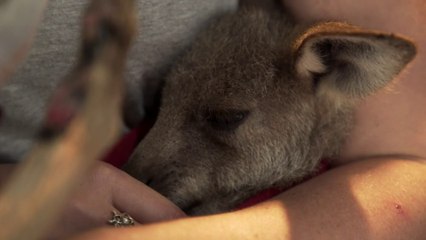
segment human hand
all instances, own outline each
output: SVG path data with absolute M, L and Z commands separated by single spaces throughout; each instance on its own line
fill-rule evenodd
M 48 234 L 47 239 L 61 239 L 92 229 L 99 227 L 107 226 L 108 220 L 112 218 L 112 211 L 125 212 L 129 214 L 137 223 L 142 224 L 184 217 L 185 215 L 180 209 L 164 197 L 120 170 L 106 163 L 99 162 L 89 176 L 79 186 L 77 192 L 67 205 L 57 223 Z

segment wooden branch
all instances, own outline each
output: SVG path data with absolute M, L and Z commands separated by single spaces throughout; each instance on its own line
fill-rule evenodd
M 84 23 L 82 50 L 80 60 L 75 69 L 59 88 L 53 98 L 37 145 L 31 152 L 5 187 L 0 196 L 0 239 L 5 240 L 20 239 L 25 240 L 40 239 L 56 220 L 65 203 L 78 183 L 88 172 L 95 162 L 110 146 L 116 138 L 119 131 L 122 99 L 122 81 L 126 55 L 128 49 L 135 30 L 135 18 L 132 0 L 93 0 L 86 15 Z
M 15 69 L 24 58 L 31 44 L 37 26 L 41 19 L 43 11 L 48 0 L 0 0 L 0 79 L 0 87 L 6 79 Z

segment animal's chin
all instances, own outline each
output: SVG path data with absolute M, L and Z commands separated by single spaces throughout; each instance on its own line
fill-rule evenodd
M 183 211 L 189 216 L 197 216 L 210 214 L 206 212 L 205 207 L 208 206 L 208 203 L 195 199 L 184 199 L 171 196 L 167 196 L 167 194 L 163 194 L 163 195 L 175 204 Z
M 173 185 L 169 184 L 162 185 L 148 185 L 148 186 L 168 199 L 176 205 L 187 214 L 190 215 L 194 215 L 193 212 L 197 212 L 193 209 L 198 209 L 203 203 L 201 200 L 193 198 L 189 198 L 190 195 L 194 195 L 193 193 L 185 192 L 178 192 L 177 189 L 186 189 L 178 184 L 174 183 Z

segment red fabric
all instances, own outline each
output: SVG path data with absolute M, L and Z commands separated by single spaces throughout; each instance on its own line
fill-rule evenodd
M 134 149 L 143 138 L 149 131 L 153 124 L 153 121 L 145 121 L 140 124 L 140 126 L 134 129 L 122 137 L 114 147 L 110 151 L 103 160 L 119 168 L 125 164 L 131 155 Z M 249 207 L 270 199 L 287 190 L 292 187 L 280 189 L 281 188 L 272 188 L 264 190 L 240 204 L 236 209 L 237 210 Z M 314 176 L 310 176 L 303 180 L 302 182 L 312 178 L 324 172 L 328 169 L 328 165 L 326 160 L 323 160 L 321 163 L 317 172 Z M 293 185 L 300 184 L 297 183 Z
M 271 189 L 267 189 L 260 192 L 246 200 L 244 202 L 237 206 L 235 210 L 238 210 L 250 207 L 262 202 L 270 199 L 285 191 L 285 189 L 273 188 L 269 188 Z
M 123 136 L 113 147 L 106 155 L 102 160 L 118 168 L 122 167 L 127 161 L 130 157 L 133 151 L 138 144 L 149 131 L 155 121 L 147 120 L 142 122 L 139 126 Z

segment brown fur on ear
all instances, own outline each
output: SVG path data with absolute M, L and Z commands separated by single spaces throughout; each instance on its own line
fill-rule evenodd
M 363 30 L 355 26 L 343 23 L 335 22 L 328 22 L 319 24 L 309 28 L 294 42 L 293 47 L 294 56 L 295 60 L 294 67 L 298 77 L 315 81 L 319 93 L 337 97 L 341 100 L 349 100 L 361 98 L 369 95 L 384 87 L 413 59 L 416 54 L 416 47 L 411 41 L 395 35 Z

